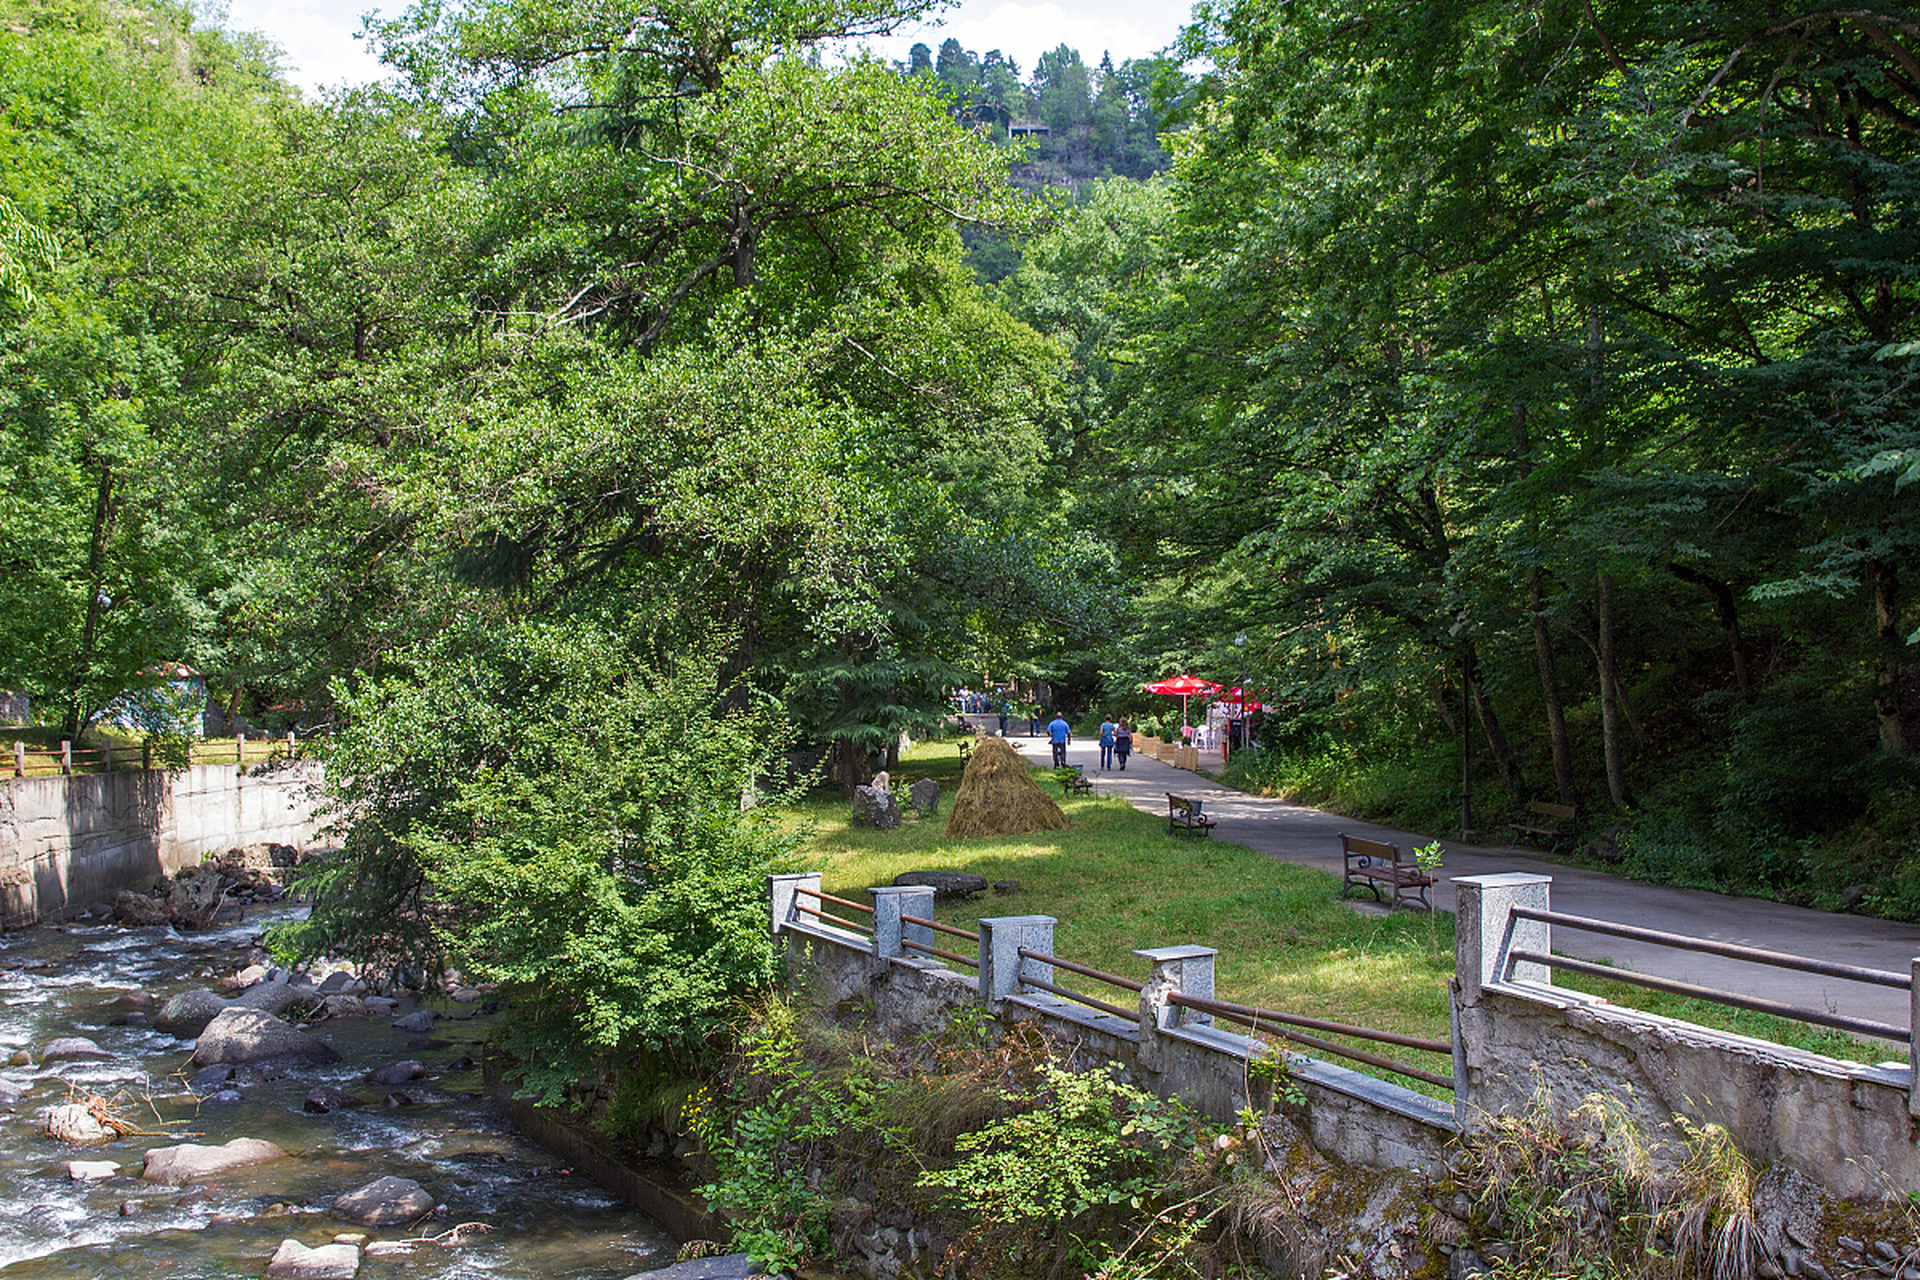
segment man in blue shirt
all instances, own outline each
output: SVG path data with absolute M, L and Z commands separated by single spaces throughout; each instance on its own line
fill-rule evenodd
M 1057 714 L 1047 727 L 1052 747 L 1053 764 L 1057 767 L 1066 767 L 1066 749 L 1071 739 L 1070 726 L 1061 715 Z

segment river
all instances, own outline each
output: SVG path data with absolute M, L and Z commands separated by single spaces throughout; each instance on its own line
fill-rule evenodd
M 203 1101 L 185 1086 L 192 1043 L 124 1020 L 132 1006 L 195 986 L 221 987 L 258 945 L 264 915 L 198 934 L 86 924 L 43 926 L 0 936 L 0 1065 L 26 1051 L 32 1065 L 0 1066 L 0 1080 L 28 1091 L 12 1114 L 0 1115 L 0 1276 L 8 1280 L 78 1277 L 202 1280 L 260 1277 L 283 1239 L 319 1246 L 341 1233 L 362 1231 L 375 1242 L 437 1236 L 448 1241 L 363 1260 L 362 1280 L 612 1280 L 671 1264 L 677 1246 L 656 1225 L 517 1135 L 486 1099 L 477 1064 L 491 1019 L 470 1006 L 435 1005 L 452 1016 L 422 1040 L 390 1025 L 411 1003 L 383 1016 L 322 1021 L 313 1028 L 343 1059 L 332 1066 L 266 1064 L 238 1069 L 239 1101 Z M 235 1137 L 267 1139 L 291 1156 L 179 1189 L 140 1180 L 142 1157 L 151 1148 L 189 1142 L 216 1145 Z M 416 1180 L 443 1208 L 413 1229 L 362 1229 L 327 1212 L 334 1198 L 386 1174 Z M 141 1130 L 101 1146 L 69 1147 L 43 1134 L 47 1108 L 88 1094 L 107 1098 Z M 113 1055 L 110 1060 L 39 1065 L 44 1045 L 66 1036 L 85 1036 Z M 365 1083 L 369 1070 L 404 1058 L 424 1062 L 429 1076 L 397 1088 Z M 302 1109 L 309 1091 L 322 1084 L 361 1096 L 367 1105 L 315 1114 Z M 104 1181 L 73 1182 L 65 1165 L 74 1159 L 117 1161 L 123 1172 Z

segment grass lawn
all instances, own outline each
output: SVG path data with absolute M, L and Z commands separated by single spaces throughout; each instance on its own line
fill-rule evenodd
M 1453 974 L 1453 916 L 1443 913 L 1364 914 L 1339 901 L 1339 880 L 1325 872 L 1291 865 L 1229 841 L 1169 836 L 1163 818 L 1136 810 L 1119 797 L 1058 798 L 1058 787 L 1045 783 L 1070 818 L 1069 829 L 1007 838 L 947 839 L 944 814 L 959 783 L 962 765 L 956 743 L 918 743 L 890 778 L 902 801 L 912 780 L 930 776 L 942 786 L 942 817 L 924 821 L 905 808 L 902 828 L 886 833 L 849 825 L 852 808 L 836 791 L 819 793 L 792 811 L 792 820 L 806 831 L 803 863 L 822 872 L 826 892 L 867 903 L 866 890 L 909 870 L 969 870 L 991 881 L 1018 881 L 1019 892 L 938 905 L 939 921 L 970 930 L 981 916 L 1040 914 L 1056 917 L 1054 955 L 1135 980 L 1146 977 L 1147 966 L 1134 949 L 1189 944 L 1217 947 L 1216 995 L 1223 1000 L 1441 1040 L 1449 1038 L 1448 983 Z M 1902 1057 L 1891 1046 L 1632 987 L 1563 975 L 1566 984 L 1622 1004 L 1862 1062 Z M 1056 973 L 1056 982 L 1128 1008 L 1134 996 L 1096 981 Z M 1445 1057 L 1362 1043 L 1363 1047 L 1445 1075 L 1451 1072 Z M 972 954 L 964 943 L 942 938 L 941 947 Z

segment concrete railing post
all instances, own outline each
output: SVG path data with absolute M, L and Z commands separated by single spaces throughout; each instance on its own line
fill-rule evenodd
M 874 938 L 876 959 L 883 960 L 896 956 L 924 953 L 910 953 L 905 944 L 910 941 L 925 947 L 933 944 L 933 931 L 924 925 L 905 923 L 904 915 L 932 920 L 935 891 L 931 886 L 883 886 L 870 889 L 874 905 Z
M 26 749 L 23 741 L 14 742 L 14 777 L 22 777 L 26 776 Z
M 1910 994 L 1910 1031 L 1909 1110 L 1912 1117 L 1920 1120 L 1920 958 L 1914 958 L 1910 963 L 1912 986 Z
M 73 771 L 72 760 L 72 744 L 70 740 L 63 739 L 61 743 L 60 766 L 62 775 L 71 775 Z
M 1215 993 L 1214 981 L 1216 949 L 1202 946 L 1177 946 L 1136 950 L 1134 954 L 1148 960 L 1152 968 L 1142 987 L 1139 1001 L 1140 1063 L 1149 1070 L 1165 1070 L 1161 1033 L 1178 1027 L 1212 1025 L 1212 1015 L 1170 1003 L 1170 997 L 1176 993 L 1203 999 L 1212 999 Z
M 1508 953 L 1516 947 L 1547 954 L 1551 932 L 1544 922 L 1514 919 L 1511 914 L 1516 907 L 1548 911 L 1551 877 L 1523 872 L 1452 878 L 1456 893 L 1456 975 L 1462 1004 L 1477 1005 L 1483 985 L 1508 980 L 1550 982 L 1550 971 L 1543 965 L 1529 961 L 1515 965 L 1509 974 Z
M 817 872 L 768 875 L 770 898 L 770 932 L 776 936 L 782 933 L 787 925 L 797 918 L 797 899 L 806 891 L 816 896 L 821 890 L 822 873 Z M 816 897 L 814 906 L 819 905 Z
M 984 918 L 979 921 L 979 991 L 982 1001 L 990 1011 L 997 1011 L 1004 998 L 1019 992 L 1023 981 L 1030 979 L 1052 982 L 1052 964 L 1024 959 L 1017 954 L 1022 947 L 1052 955 L 1055 917 L 1041 915 Z

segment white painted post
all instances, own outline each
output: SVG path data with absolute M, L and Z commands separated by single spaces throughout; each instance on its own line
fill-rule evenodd
M 924 925 L 905 923 L 903 915 L 932 920 L 935 891 L 931 886 L 882 886 L 869 889 L 874 902 L 874 933 L 875 957 L 880 960 L 909 955 L 924 956 L 919 952 L 910 952 L 905 944 L 910 941 L 926 947 L 933 945 L 933 931 Z
M 1513 919 L 1511 912 L 1518 907 L 1548 911 L 1550 876 L 1522 873 L 1498 873 L 1487 875 L 1451 878 L 1456 890 L 1456 976 L 1463 1005 L 1477 1005 L 1483 985 L 1510 980 L 1548 982 L 1551 974 L 1545 965 L 1529 961 L 1508 967 L 1508 953 L 1517 948 L 1548 953 L 1551 932 L 1544 922 Z
M 770 894 L 770 932 L 776 936 L 783 932 L 786 926 L 797 918 L 797 900 L 804 891 L 814 895 L 816 907 L 821 889 L 822 874 L 818 872 L 768 875 Z
M 14 746 L 14 777 L 24 777 L 26 772 L 26 749 L 23 741 L 15 741 Z
M 235 739 L 236 743 L 236 764 L 243 767 L 246 762 L 244 735 L 237 734 Z
M 995 1012 L 1006 997 L 1019 993 L 1023 981 L 1030 979 L 1052 982 L 1053 972 L 1052 964 L 1025 959 L 1017 954 L 1022 947 L 1052 955 L 1055 917 L 1041 915 L 984 918 L 979 921 L 979 990 L 982 1001 Z
M 72 745 L 70 740 L 63 739 L 61 743 L 61 771 L 63 775 L 72 775 Z

